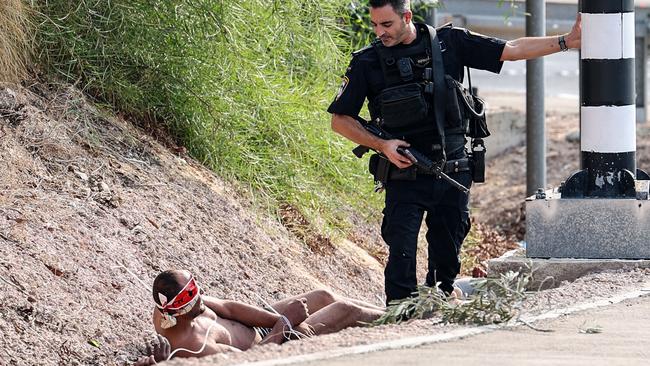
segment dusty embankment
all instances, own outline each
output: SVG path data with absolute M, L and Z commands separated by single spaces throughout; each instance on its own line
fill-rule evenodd
M 135 358 L 143 336 L 153 330 L 149 320 L 152 307 L 148 286 L 158 271 L 169 268 L 189 268 L 210 294 L 259 304 L 258 296 L 268 301 L 320 287 L 379 304 L 383 285 L 381 257 L 386 254 L 375 225 L 362 224 L 348 240 L 333 241 L 305 231 L 305 223 L 299 212 L 285 204 L 279 212 L 280 221 L 254 205 L 241 190 L 225 182 L 182 153 L 183 149 L 168 141 L 161 143 L 142 130 L 89 103 L 79 91 L 71 87 L 34 83 L 26 87 L 0 85 L 0 298 L 0 365 L 118 365 Z M 488 183 L 474 188 L 473 200 L 478 220 L 500 225 L 518 218 L 501 216 L 502 209 L 516 214 L 523 195 L 523 148 L 513 148 L 506 155 L 490 162 Z M 373 329 L 352 329 L 342 333 L 278 347 L 266 347 L 227 361 L 273 357 L 393 338 L 447 331 L 450 327 L 432 326 L 429 320 L 405 326 L 389 326 Z M 584 290 L 585 298 L 599 295 L 605 288 L 624 289 L 627 281 L 647 276 L 646 272 L 607 278 Z M 560 156 L 575 144 L 562 143 L 567 127 L 559 124 L 565 114 L 551 114 L 551 153 Z M 542 302 L 548 307 L 572 298 L 559 289 Z M 641 166 L 648 163 L 647 150 L 640 140 Z M 553 143 L 563 146 L 555 152 Z
M 247 201 L 239 192 L 196 162 L 159 143 L 142 130 L 91 105 L 80 92 L 73 88 L 35 83 L 27 88 L 0 86 L 0 361 L 0 365 L 66 364 L 101 365 L 119 364 L 135 355 L 144 335 L 152 330 L 150 319 L 152 304 L 148 286 L 159 271 L 170 268 L 186 268 L 194 272 L 208 293 L 223 297 L 261 303 L 258 297 L 271 301 L 319 287 L 378 303 L 377 295 L 382 292 L 382 266 L 362 249 L 348 242 L 310 241 L 311 247 L 298 240 L 279 223 Z M 299 213 L 286 208 L 282 219 L 300 224 Z M 139 283 L 126 269 L 146 283 Z

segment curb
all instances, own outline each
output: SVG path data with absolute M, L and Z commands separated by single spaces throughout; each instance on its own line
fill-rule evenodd
M 365 345 L 349 347 L 277 359 L 236 364 L 238 366 L 267 366 L 286 365 L 325 360 L 345 356 L 389 350 L 408 348 L 448 341 L 456 340 L 514 326 L 515 324 L 508 323 L 501 325 L 490 325 L 458 329 L 447 333 L 435 335 L 414 337 Z M 619 295 L 609 298 L 551 311 L 535 316 L 520 318 L 526 322 L 531 323 L 542 320 L 554 319 L 566 315 L 587 310 L 599 308 L 629 300 L 646 296 L 650 296 L 650 283 L 646 283 L 643 289 Z

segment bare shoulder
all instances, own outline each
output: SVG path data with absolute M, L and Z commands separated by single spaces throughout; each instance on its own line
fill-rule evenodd
M 162 316 L 160 312 L 154 306 L 152 317 L 152 321 L 155 329 L 157 333 L 161 334 L 162 329 L 160 326 L 160 324 Z

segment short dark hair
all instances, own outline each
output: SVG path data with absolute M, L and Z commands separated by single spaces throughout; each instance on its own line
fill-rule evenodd
M 156 304 L 161 305 L 160 300 L 158 294 L 162 294 L 169 300 L 176 296 L 183 288 L 184 284 L 179 283 L 179 279 L 183 276 L 184 272 L 177 270 L 167 270 L 160 273 L 155 279 L 153 285 L 153 294 L 154 300 Z
M 373 8 L 378 8 L 382 7 L 386 5 L 391 5 L 394 10 L 399 14 L 403 15 L 410 10 L 410 0 L 370 0 L 369 5 Z

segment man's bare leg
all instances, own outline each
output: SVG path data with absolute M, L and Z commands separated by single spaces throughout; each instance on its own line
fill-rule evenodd
M 360 300 L 344 297 L 340 295 L 336 297 L 338 302 L 339 301 L 345 301 L 350 302 L 358 306 L 365 308 L 379 311 L 383 312 L 387 309 L 385 307 L 377 306 Z
M 365 323 L 370 323 L 377 319 L 384 314 L 384 310 L 378 310 L 360 306 L 354 303 L 346 301 L 337 301 L 312 314 L 304 321 L 314 329 L 316 335 L 326 334 L 336 332 L 349 327 L 359 326 Z
M 348 298 L 335 294 L 327 290 L 315 290 L 282 300 L 271 305 L 277 312 L 282 313 L 286 310 L 286 307 L 291 301 L 302 298 L 306 299 L 309 313 L 313 314 L 319 311 L 325 307 L 336 302 L 345 302 L 352 303 L 360 307 L 371 310 L 384 312 L 385 308 L 376 306 L 362 301 Z
M 336 301 L 333 294 L 329 291 L 325 290 L 315 290 L 309 292 L 287 298 L 278 302 L 271 304 L 272 308 L 279 313 L 283 313 L 291 302 L 295 300 L 304 298 L 307 302 L 307 307 L 310 314 L 312 314 L 329 305 Z

